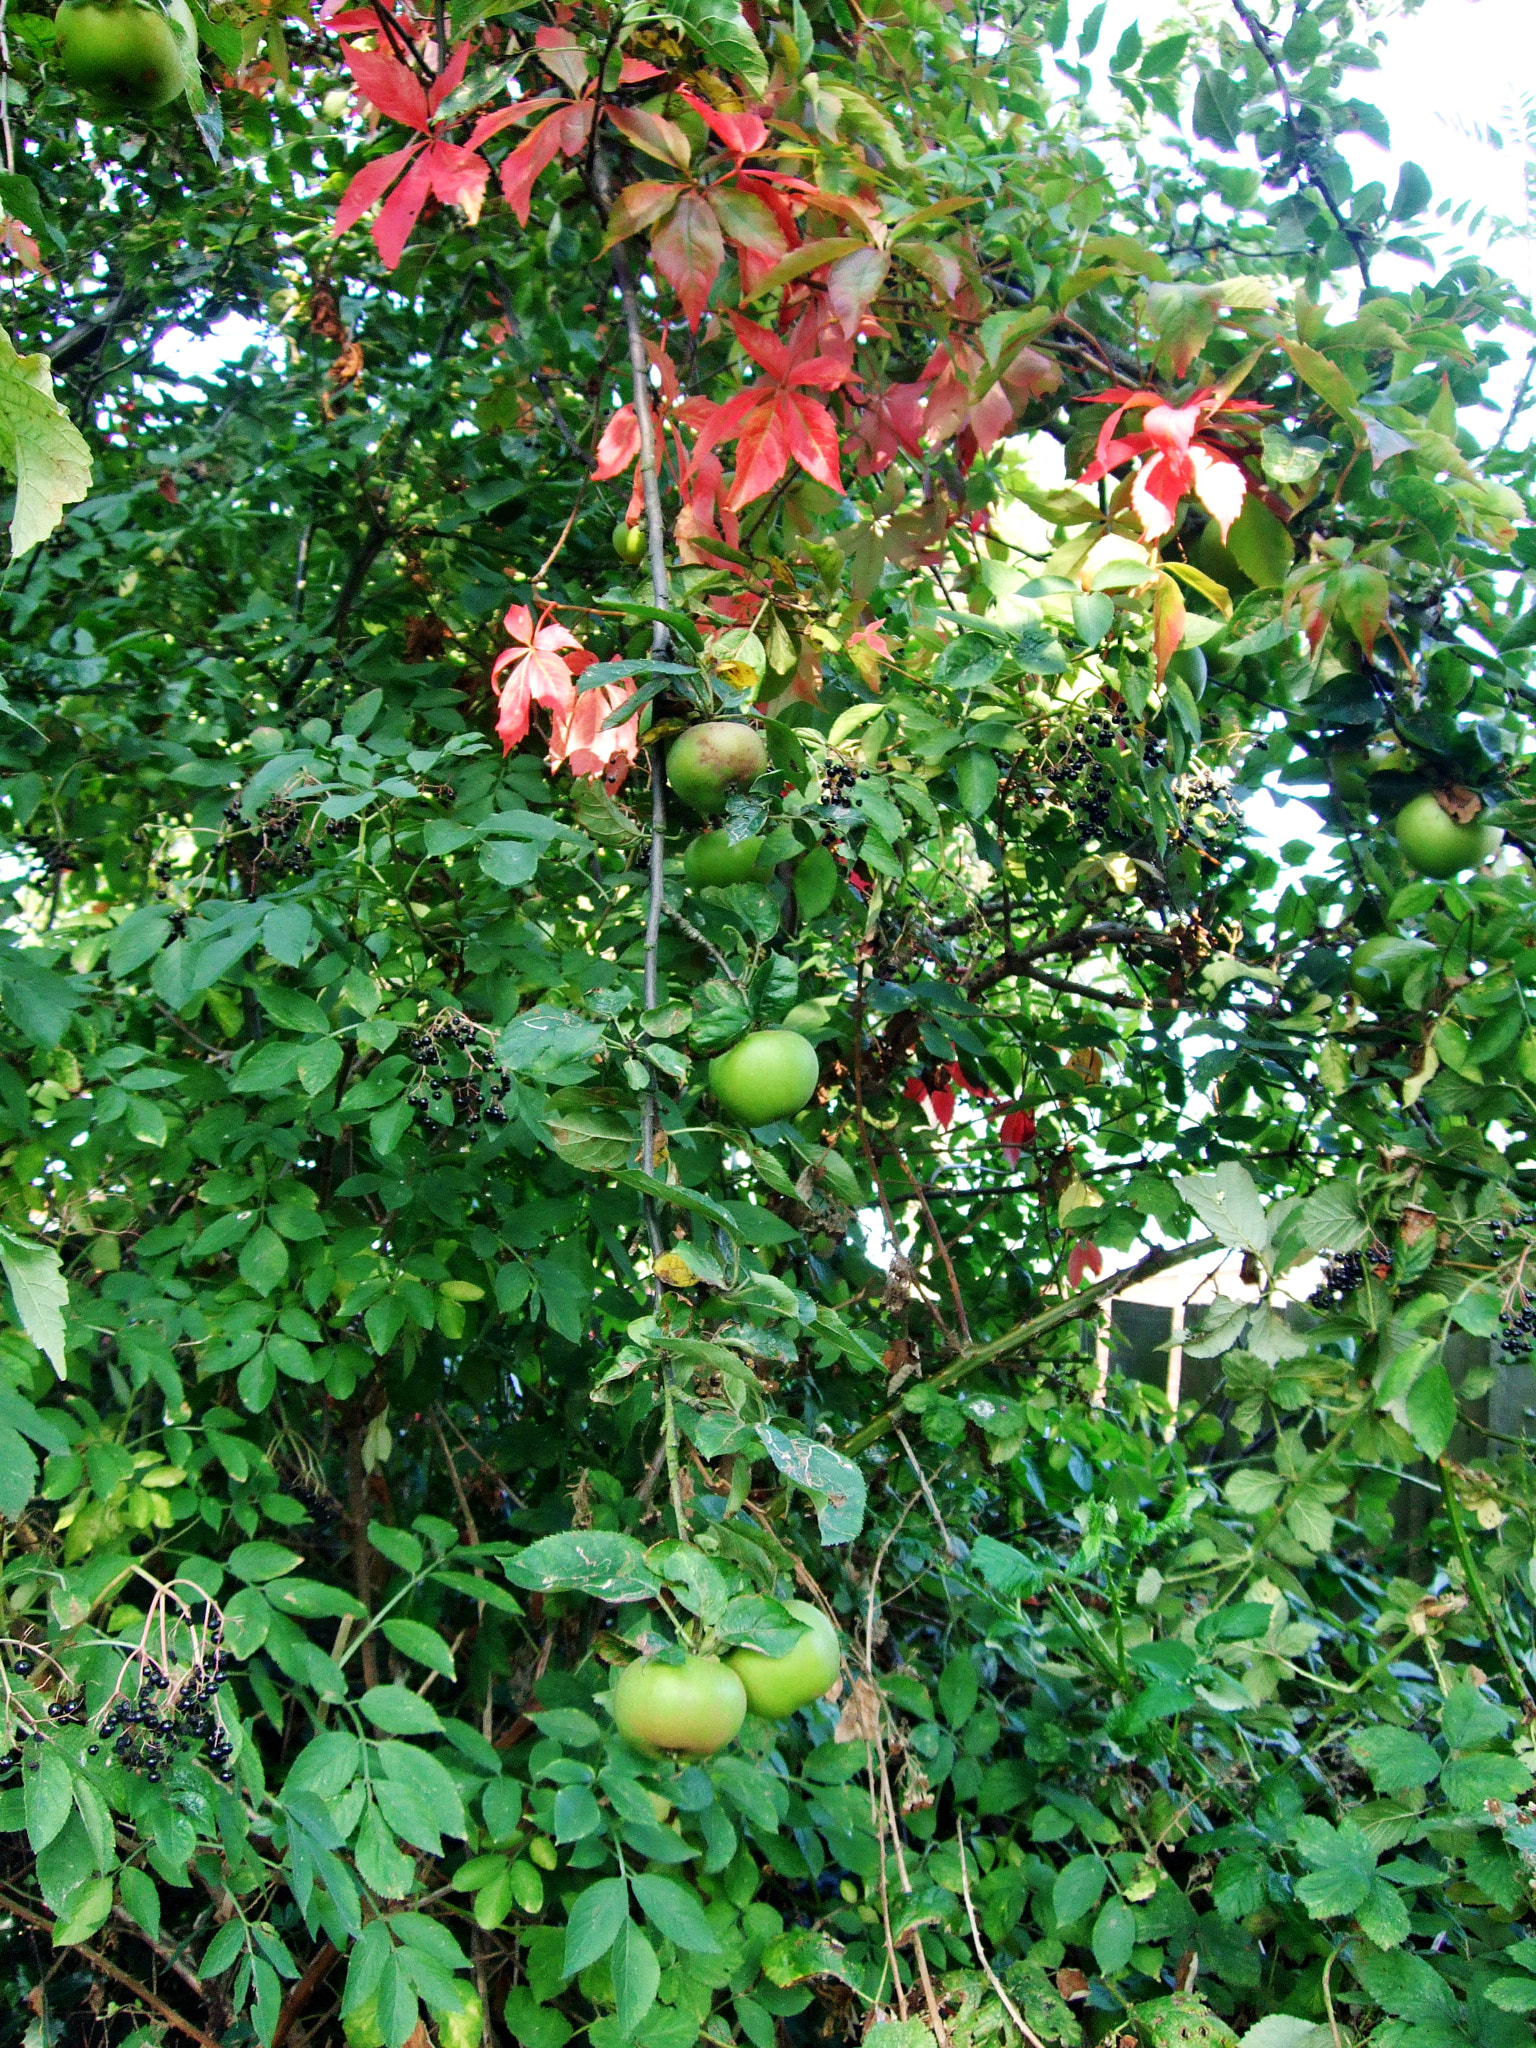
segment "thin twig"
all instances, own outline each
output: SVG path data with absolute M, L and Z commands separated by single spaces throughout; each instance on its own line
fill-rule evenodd
M 1248 31 L 1251 40 L 1275 79 L 1281 101 L 1283 118 L 1307 181 L 1321 197 L 1340 234 L 1352 250 L 1364 285 L 1371 285 L 1366 236 L 1350 225 L 1326 180 L 1312 163 L 1308 150 L 1301 137 L 1289 88 L 1280 62 L 1273 52 L 1273 32 L 1254 15 L 1243 0 L 1231 0 L 1234 10 Z
M 470 1546 L 478 1548 L 480 1540 L 476 1524 L 459 1474 L 437 1412 L 431 1415 L 431 1424 L 443 1454 L 457 1502 L 459 1506 L 465 1533 Z
M 670 905 L 664 905 L 664 915 L 688 937 L 706 951 L 724 976 L 739 991 L 742 985 L 725 955 L 682 913 Z
M 961 1549 L 948 1531 L 925 1473 L 916 1457 L 904 1432 L 898 1427 L 894 1433 L 903 1451 L 948 1554 L 954 1560 L 962 1555 Z
M 963 1823 L 957 1818 L 956 1833 L 963 1897 L 971 1932 L 972 1942 L 979 1964 L 1008 2015 L 1031 2048 L 1045 2048 L 1045 2044 L 1024 2018 L 997 1975 L 984 1947 L 972 1898 L 966 1863 L 967 1852 L 963 1832 Z
M 897 1159 L 913 1188 L 915 1197 L 946 1273 L 958 1331 L 962 1343 L 967 1346 L 973 1342 L 962 1294 L 951 1255 L 930 1208 L 926 1194 L 903 1155 L 896 1151 Z
M 553 547 L 529 581 L 536 587 L 546 575 L 562 551 L 571 532 L 585 496 L 586 484 L 584 480 L 578 490 L 569 515 Z

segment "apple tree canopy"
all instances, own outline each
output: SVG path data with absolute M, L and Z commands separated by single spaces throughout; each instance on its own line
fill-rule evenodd
M 678 0 L 675 5 L 77 0 L 68 18 L 13 0 L 0 28 L 0 446 L 11 551 L 0 590 L 0 1602 L 0 2039 L 26 2047 L 801 2048 L 1230 2048 L 1526 2048 L 1536 2007 L 1536 1574 L 1527 1267 L 1536 1231 L 1536 698 L 1527 303 L 1444 214 L 1369 102 L 1384 27 L 1345 0 L 1142 10 L 1110 46 L 1101 4 Z M 746 1714 L 715 1658 L 796 1649 L 799 1600 L 836 1624 L 838 1681 L 779 1721 Z M 626 1741 L 611 1696 L 637 1658 L 653 1703 L 704 1675 L 723 1746 L 690 1707 L 669 1748 Z M 1163 1351 L 1099 1342 L 1114 1302 L 1147 1284 L 1189 1310 Z M 166 28 L 185 89 L 158 110 L 123 53 Z M 66 62 L 65 30 L 117 70 L 111 94 Z M 1382 144 L 1380 181 L 1355 182 L 1345 137 Z

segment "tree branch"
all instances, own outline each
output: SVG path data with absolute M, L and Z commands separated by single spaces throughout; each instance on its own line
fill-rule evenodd
M 1102 1303 L 1144 1280 L 1219 1247 L 1216 1237 L 1205 1237 L 1184 1245 L 1159 1248 L 1129 1268 L 1100 1280 L 1081 1292 L 1057 1302 L 1039 1314 L 988 1342 L 963 1353 L 921 1384 L 927 1389 L 943 1391 L 959 1383 L 979 1368 L 1015 1352 L 1066 1323 L 1083 1319 Z M 855 1455 L 898 1426 L 906 1411 L 895 1403 L 843 1442 L 841 1449 L 848 1456 Z
M 166 2024 L 198 2043 L 200 2048 L 223 2048 L 223 2044 L 168 2005 L 147 1987 L 99 1952 L 81 1943 L 66 1943 L 86 1960 L 92 1969 L 124 1988 Z M 55 1930 L 54 1922 L 22 1905 L 7 1893 L 0 1895 L 0 1905 L 21 1920 L 52 1938 Z

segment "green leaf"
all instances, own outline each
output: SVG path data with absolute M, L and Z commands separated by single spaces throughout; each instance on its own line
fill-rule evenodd
M 1510 1725 L 1510 1716 L 1502 1706 L 1487 1698 L 1467 1679 L 1458 1679 L 1451 1685 L 1441 1708 L 1441 1729 L 1447 1745 L 1454 1751 L 1475 1750 L 1501 1739 Z
M 34 1854 L 41 1852 L 63 1830 L 73 1806 L 71 1775 L 67 1764 L 54 1743 L 46 1740 L 36 1746 L 23 1775 L 26 1833 Z
M 1479 1811 L 1491 1800 L 1506 1804 L 1519 1800 L 1530 1790 L 1532 1779 L 1531 1771 L 1517 1758 L 1496 1754 L 1478 1754 L 1454 1759 L 1445 1764 L 1441 1772 L 1441 1787 L 1453 1807 L 1459 1811 Z
M 127 1865 L 118 1872 L 118 1892 L 125 1910 L 152 1942 L 158 1940 L 161 1928 L 161 1904 L 157 1886 L 146 1871 Z
M 0 327 L 0 463 L 15 485 L 15 502 L 10 528 L 12 559 L 51 536 L 63 517 L 65 506 L 85 498 L 92 483 L 92 462 L 89 448 L 54 394 L 51 367 L 45 354 L 18 357 L 8 333 Z
M 479 865 L 487 877 L 500 886 L 512 889 L 524 889 L 535 877 L 539 859 L 539 848 L 531 842 L 512 839 L 490 841 L 482 844 L 479 853 Z
M 52 1940 L 56 1948 L 86 1941 L 102 1926 L 112 1912 L 113 1886 L 111 1878 L 95 1877 L 78 1884 L 67 1894 L 61 1911 L 54 1925 Z
M 1096 1962 L 1102 1975 L 1110 1979 L 1118 1976 L 1128 1966 L 1137 1938 L 1135 1915 L 1123 1899 L 1116 1894 L 1107 1900 L 1097 1916 L 1092 1933 L 1091 1944 Z
M 1404 1399 L 1403 1408 L 1415 1445 L 1430 1459 L 1438 1459 L 1449 1445 L 1458 1417 L 1456 1398 L 1445 1364 L 1437 1360 L 1415 1380 Z
M 763 1975 L 773 1984 L 785 1989 L 816 1977 L 835 1977 L 846 1983 L 853 1981 L 843 1957 L 843 1948 L 827 1935 L 811 1928 L 795 1928 L 770 1939 L 762 1953 L 761 1966 Z
M 1262 1255 L 1271 1241 L 1263 1204 L 1251 1176 L 1240 1166 L 1229 1162 L 1208 1175 L 1172 1177 L 1183 1199 L 1220 1242 Z
M 1359 431 L 1358 397 L 1348 376 L 1325 356 L 1308 346 L 1282 337 L 1281 344 L 1303 382 L 1319 395 L 1336 414 Z
M 1242 146 L 1241 118 L 1246 100 L 1241 79 L 1221 71 L 1201 68 L 1191 110 L 1191 128 L 1196 137 L 1208 141 L 1226 153 L 1236 153 Z
M 1052 1905 L 1057 1925 L 1063 1928 L 1073 1925 L 1095 1907 L 1103 1894 L 1108 1874 L 1106 1866 L 1098 1856 L 1089 1854 L 1072 1858 L 1056 1875 L 1052 1889 Z
M 1431 182 L 1425 172 L 1414 162 L 1405 159 L 1399 167 L 1398 183 L 1390 214 L 1392 221 L 1406 221 L 1423 212 L 1430 204 L 1433 194 Z
M 57 1252 L 51 1247 L 21 1237 L 0 1226 L 0 1263 L 9 1285 L 16 1314 L 25 1333 L 49 1361 L 60 1380 L 66 1373 L 64 1310 L 68 1307 L 69 1293 Z
M 248 1584 L 257 1585 L 282 1577 L 296 1570 L 304 1561 L 303 1555 L 267 1541 L 255 1541 L 237 1546 L 229 1555 L 226 1566 L 235 1576 Z
M 786 1434 L 763 1423 L 756 1433 L 778 1469 L 794 1483 L 804 1488 L 816 1501 L 821 1539 L 824 1544 L 838 1544 L 853 1541 L 863 1526 L 867 1486 L 859 1469 L 847 1458 L 818 1441 Z
M 362 1711 L 375 1726 L 390 1735 L 415 1735 L 440 1733 L 442 1726 L 439 1716 L 429 1703 L 402 1685 L 388 1684 L 374 1687 L 364 1693 L 358 1704 Z
M 1372 1880 L 1367 1896 L 1356 1909 L 1355 1917 L 1363 1933 L 1381 1949 L 1391 1949 L 1401 1944 L 1409 1936 L 1411 1925 L 1407 1908 L 1399 1892 L 1384 1879 L 1377 1877 Z
M 241 1277 L 262 1296 L 270 1295 L 288 1275 L 290 1255 L 283 1238 L 269 1226 L 263 1224 L 246 1240 L 239 1254 L 238 1267 Z
M 768 70 L 763 54 L 735 0 L 670 0 L 668 5 L 657 10 L 657 18 L 674 23 L 685 31 L 710 63 L 739 78 L 754 98 L 767 90 Z
M 1351 1753 L 1366 1769 L 1376 1792 L 1385 1795 L 1416 1789 L 1431 1783 L 1441 1770 L 1440 1758 L 1424 1739 L 1410 1730 L 1384 1725 L 1358 1730 L 1349 1737 L 1347 1745 Z
M 586 1885 L 575 1897 L 571 1905 L 566 1930 L 562 1976 L 570 1978 L 609 1952 L 628 1918 L 628 1887 L 623 1877 L 597 1879 Z
M 648 1874 L 635 1874 L 629 1879 L 634 1896 L 649 1922 L 678 1947 L 691 1953 L 718 1954 L 721 1945 L 704 1916 L 702 1908 L 695 1894 L 673 1880 Z
M 509 1073 L 550 1074 L 578 1063 L 587 1064 L 602 1047 L 603 1028 L 571 1011 L 540 1003 L 521 1013 L 503 1028 L 495 1044 L 495 1058 Z
M 425 1559 L 425 1552 L 419 1539 L 409 1532 L 375 1520 L 368 1523 L 368 1543 L 400 1571 L 411 1576 L 421 1572 Z
M 627 2039 L 633 2036 L 652 2008 L 660 1982 L 660 1968 L 654 1951 L 641 1928 L 627 1918 L 611 1951 L 610 1966 L 617 2006 L 616 2016 L 621 2034 Z
M 589 1530 L 573 1531 L 541 1539 L 505 1563 L 508 1578 L 527 1591 L 576 1591 L 617 1604 L 654 1598 L 659 1583 L 647 1564 L 644 1547 L 632 1538 L 614 1532 Z
M 797 863 L 794 876 L 794 892 L 799 913 L 807 922 L 820 917 L 830 908 L 836 893 L 838 882 L 838 867 L 832 855 L 825 846 L 818 845 L 810 849 Z
M 380 1623 L 381 1631 L 389 1643 L 403 1655 L 451 1680 L 456 1674 L 450 1647 L 434 1629 L 412 1620 L 389 1618 Z

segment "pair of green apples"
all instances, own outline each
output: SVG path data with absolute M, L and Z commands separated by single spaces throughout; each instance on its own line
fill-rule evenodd
M 784 1606 L 805 1627 L 797 1645 L 777 1658 L 749 1649 L 738 1649 L 725 1660 L 712 1656 L 687 1656 L 680 1665 L 645 1659 L 626 1666 L 613 1688 L 612 1711 L 621 1735 L 642 1749 L 680 1755 L 707 1756 L 726 1746 L 739 1732 L 748 1709 L 767 1719 L 783 1719 L 829 1690 L 840 1670 L 840 1640 L 824 1613 L 808 1602 L 790 1599 Z
M 792 1028 L 752 1032 L 709 1064 L 709 1087 L 724 1114 L 752 1129 L 798 1113 L 812 1099 L 819 1081 L 819 1062 L 812 1042 Z M 719 813 L 731 792 L 747 788 L 768 766 L 767 748 L 761 731 L 740 721 L 708 721 L 690 728 L 673 743 L 666 760 L 668 786 L 691 808 L 707 815 Z M 758 834 L 733 843 L 724 831 L 704 831 L 691 842 L 683 858 L 686 877 L 694 887 L 721 886 L 758 879 L 765 842 Z

